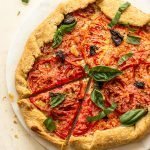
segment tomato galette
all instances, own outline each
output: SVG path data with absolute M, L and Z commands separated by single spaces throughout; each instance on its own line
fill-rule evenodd
M 142 12 L 133 6 L 128 2 L 124 2 L 120 0 L 69 0 L 59 5 L 57 9 L 32 33 L 28 40 L 22 57 L 16 71 L 16 87 L 19 97 L 18 104 L 28 127 L 59 148 L 65 149 L 73 148 L 76 150 L 96 150 L 112 148 L 138 140 L 149 132 L 150 124 L 150 28 L 149 24 L 150 20 L 150 15 Z

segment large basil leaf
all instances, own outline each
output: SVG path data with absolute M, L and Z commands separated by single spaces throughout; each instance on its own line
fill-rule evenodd
M 45 126 L 48 131 L 52 132 L 56 130 L 56 126 L 55 123 L 51 117 L 49 117 L 43 122 Z
M 128 53 L 124 55 L 119 59 L 118 64 L 119 65 L 123 64 L 123 63 L 133 56 L 133 53 L 129 52 L 131 53 Z
M 105 66 L 95 66 L 97 67 L 93 67 L 91 70 L 90 68 L 89 75 L 91 77 L 96 81 L 104 81 L 102 82 L 107 81 L 108 81 L 112 79 L 121 74 L 123 73 L 119 70 Z
M 107 108 L 104 108 L 103 111 L 101 111 L 98 115 L 90 117 L 88 115 L 87 120 L 89 122 L 91 122 L 100 120 L 107 116 L 115 110 L 117 106 L 117 104 L 113 102 L 111 106 Z
M 53 41 L 52 47 L 55 48 L 57 48 L 62 42 L 62 41 L 64 34 L 71 32 L 74 28 L 77 23 L 76 21 L 70 24 L 62 24 L 57 30 L 54 36 Z
M 50 106 L 53 108 L 57 106 L 62 103 L 65 99 L 65 95 L 60 93 L 50 93 L 51 100 L 50 101 Z
M 130 44 L 137 45 L 139 45 L 141 40 L 141 38 L 136 36 L 131 35 L 127 35 L 127 37 L 126 42 Z
M 141 119 L 141 118 L 147 114 L 148 110 L 146 109 L 135 109 L 131 110 L 127 112 L 120 116 L 120 121 L 123 125 L 127 126 L 131 126 L 135 124 L 137 124 L 135 123 Z
M 114 26 L 118 23 L 122 13 L 131 5 L 129 2 L 125 2 L 125 3 L 121 5 L 115 15 L 115 16 L 108 25 L 112 28 Z
M 99 107 L 103 109 L 104 109 L 105 105 L 104 107 L 104 101 L 103 96 L 99 90 L 95 89 L 94 89 L 91 94 L 91 100 Z

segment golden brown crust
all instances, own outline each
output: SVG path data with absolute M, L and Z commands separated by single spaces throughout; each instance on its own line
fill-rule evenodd
M 64 14 L 66 14 L 74 11 L 78 9 L 87 7 L 88 4 L 97 1 L 95 0 L 75 0 L 77 1 L 72 0 L 68 0 L 64 3 L 60 4 L 56 10 L 33 32 L 26 44 L 24 52 L 17 68 L 16 73 L 16 88 L 20 98 L 25 98 L 32 94 L 31 93 L 30 89 L 28 88 L 27 79 L 27 75 L 35 61 L 35 59 L 41 55 L 40 47 L 44 45 L 43 44 L 48 42 L 52 42 L 54 34 L 56 30 L 58 25 L 61 23 L 64 18 Z
M 19 100 L 18 104 L 20 108 L 21 112 L 24 117 L 24 119 L 28 127 L 33 131 L 37 133 L 45 139 L 49 141 L 59 147 L 62 147 L 64 145 L 65 141 L 66 140 L 61 139 L 54 134 L 47 131 L 44 125 L 43 126 L 43 122 L 44 122 L 46 118 L 45 114 L 44 114 L 40 111 L 31 103 L 30 103 L 29 99 L 21 99 L 23 100 Z
M 120 20 L 118 21 L 121 23 L 127 23 L 134 26 L 142 26 L 148 23 L 149 21 L 150 23 L 150 14 L 143 13 L 143 12 L 136 8 L 132 6 L 130 6 L 121 16 Z M 107 16 L 112 19 L 115 15 L 118 9 L 123 2 L 122 0 L 103 0 L 102 2 L 98 0 L 97 3 L 97 4 L 101 9 L 102 12 Z
M 124 127 L 122 126 L 115 128 L 107 130 L 100 131 L 98 130 L 92 134 L 91 135 L 76 137 L 72 136 L 70 140 L 70 145 L 76 149 L 79 150 L 104 150 L 110 148 L 115 147 L 133 142 L 140 139 L 144 136 L 150 132 L 149 130 L 150 126 L 150 108 L 148 114 L 139 121 L 135 126 L 129 127 Z

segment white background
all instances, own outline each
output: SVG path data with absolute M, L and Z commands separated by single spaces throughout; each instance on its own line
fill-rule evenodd
M 21 21 L 28 12 L 39 0 L 30 0 L 30 3 L 26 6 L 21 3 L 21 0 L 0 0 L 0 150 L 46 150 L 31 138 L 29 136 L 24 130 L 18 122 L 15 116 L 9 102 L 8 98 L 4 98 L 5 96 L 7 97 L 7 91 L 5 79 L 5 68 L 8 49 L 9 49 L 11 41 L 13 38 L 14 34 L 19 26 L 19 25 Z M 18 11 L 20 11 L 20 15 L 18 17 L 17 15 Z M 15 122 L 13 121 L 17 121 L 17 125 Z
M 9 49 L 11 41 L 13 38 L 13 36 L 19 26 L 20 23 L 22 19 L 28 12 L 39 0 L 30 0 L 30 2 L 27 6 L 22 4 L 20 0 L 0 0 L 0 150 L 45 150 L 26 133 L 17 120 L 10 105 L 7 94 L 7 91 L 5 79 L 5 67 L 8 49 Z M 144 6 L 146 4 L 142 3 L 145 8 L 147 8 L 145 10 L 147 13 L 150 9 L 150 5 L 148 6 Z M 150 0 L 144 0 L 146 1 L 150 3 Z M 142 6 L 140 5 L 136 3 L 138 7 Z M 17 15 L 20 10 L 20 14 L 19 16 Z M 135 0 L 138 1 L 142 1 L 140 0 Z M 50 1 L 54 1 L 56 0 L 52 0 Z M 129 0 L 132 1 L 134 0 Z

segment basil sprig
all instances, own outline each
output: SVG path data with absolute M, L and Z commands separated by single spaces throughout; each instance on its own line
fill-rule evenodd
M 74 28 L 77 23 L 75 20 L 73 23 L 69 24 L 64 24 L 60 25 L 60 26 L 57 30 L 54 36 L 52 47 L 55 48 L 57 48 L 62 42 L 64 34 L 71 32 Z
M 136 124 L 137 120 L 138 121 L 149 112 L 148 111 L 147 109 L 134 109 L 132 110 L 131 110 L 127 112 L 120 116 L 120 121 L 123 125 L 127 126 L 131 126 L 135 124 Z
M 56 130 L 56 126 L 55 123 L 51 117 L 48 117 L 43 123 L 48 131 L 52 132 Z
M 90 77 L 91 77 L 96 81 L 102 81 L 103 82 L 108 81 L 112 79 L 121 74 L 123 73 L 120 71 L 120 70 L 112 68 L 105 66 L 97 66 L 92 68 L 88 71 L 90 72 L 88 73 Z
M 29 3 L 29 0 L 22 0 L 23 3 Z
M 119 65 L 123 64 L 123 63 L 133 56 L 133 53 L 131 52 L 129 53 L 128 53 L 124 55 L 119 59 L 118 64 Z
M 130 44 L 137 45 L 139 45 L 141 40 L 141 38 L 137 36 L 131 35 L 128 34 L 127 37 L 126 42 Z
M 65 99 L 65 95 L 60 93 L 50 93 L 51 100 L 50 101 L 50 106 L 53 108 L 57 106 L 62 103 Z
M 109 107 L 105 107 L 103 95 L 102 94 L 99 90 L 95 89 L 94 89 L 91 94 L 91 99 L 98 107 L 102 109 L 102 110 L 98 115 L 94 116 L 90 117 L 92 116 L 88 116 L 87 119 L 87 121 L 91 122 L 100 120 L 105 117 L 111 113 L 116 109 L 117 105 L 117 104 L 113 102 L 111 106 Z
M 114 26 L 118 23 L 122 13 L 131 5 L 129 2 L 125 2 L 125 3 L 121 5 L 115 15 L 115 16 L 108 25 L 112 28 Z
M 98 115 L 90 117 L 88 115 L 87 120 L 89 122 L 91 122 L 100 120 L 104 118 L 114 111 L 116 109 L 117 105 L 116 103 L 112 103 L 111 107 L 105 108 L 104 107 L 103 111 L 101 111 Z
M 91 94 L 91 99 L 96 105 L 102 109 L 106 108 L 104 106 L 104 101 L 103 96 L 99 90 L 95 89 L 94 89 Z

